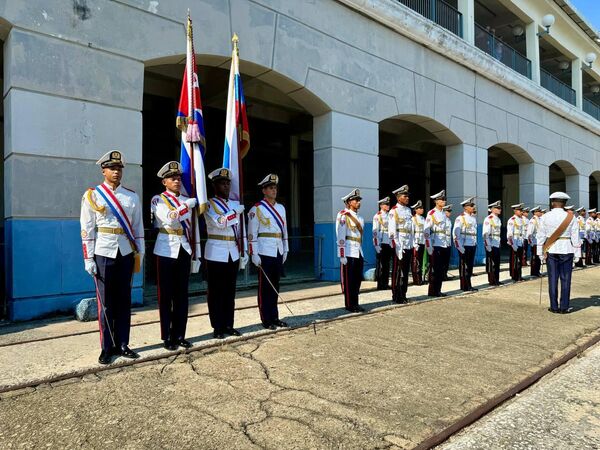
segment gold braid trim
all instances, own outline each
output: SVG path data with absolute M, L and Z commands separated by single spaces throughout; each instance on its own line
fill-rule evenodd
M 172 210 L 176 209 L 175 207 L 171 205 L 171 204 L 165 196 L 166 195 L 162 194 L 160 196 L 163 201 L 167 206 L 170 209 L 168 210 Z
M 260 210 L 260 208 L 258 205 L 256 208 L 256 215 L 259 221 L 262 225 L 266 227 L 270 227 L 271 225 L 271 223 L 270 218 L 264 216 Z
M 98 206 L 92 196 L 94 189 L 88 189 L 86 193 L 86 197 L 91 208 L 95 211 L 101 214 L 104 214 L 106 208 L 103 206 Z

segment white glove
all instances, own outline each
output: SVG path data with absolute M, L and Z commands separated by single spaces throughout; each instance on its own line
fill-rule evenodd
M 347 258 L 345 257 L 340 257 L 340 261 L 341 265 L 346 265 L 347 263 Z
M 433 253 L 433 247 L 431 246 L 426 246 L 426 250 L 429 256 L 431 256 Z
M 201 261 L 199 260 L 192 260 L 191 263 L 190 269 L 190 273 L 198 273 L 201 266 Z
M 381 251 L 381 246 L 377 245 L 376 244 L 375 249 L 375 250 L 378 255 Z
M 545 256 L 543 254 L 539 256 L 540 262 L 542 264 L 544 264 L 546 260 Z
M 93 258 L 86 258 L 88 259 L 84 259 L 84 264 L 85 270 L 89 275 L 94 276 L 97 274 L 97 266 Z
M 283 253 L 282 258 L 282 264 L 284 264 L 286 262 L 288 254 L 288 252 L 287 251 Z
M 239 268 L 240 270 L 244 270 L 248 262 L 248 258 L 247 254 L 239 258 Z
M 197 204 L 197 200 L 194 198 L 190 198 L 184 201 L 184 202 L 187 207 L 191 209 L 195 207 Z
M 457 247 L 457 250 L 462 254 L 466 253 L 465 252 L 465 248 L 463 247 Z
M 574 263 L 578 263 L 580 261 L 580 257 L 574 257 Z
M 518 246 L 514 244 L 513 243 L 512 247 L 515 252 L 518 250 Z
M 243 213 L 245 209 L 244 205 L 241 204 L 234 208 L 234 210 L 237 214 L 241 214 Z
M 492 247 L 485 245 L 485 248 L 487 252 L 491 252 L 492 251 Z
M 261 259 L 259 255 L 257 254 L 252 254 L 252 263 L 256 266 L 258 267 L 261 266 Z
M 395 249 L 396 255 L 399 260 L 402 260 L 403 256 L 403 251 L 401 247 L 400 246 L 396 246 Z

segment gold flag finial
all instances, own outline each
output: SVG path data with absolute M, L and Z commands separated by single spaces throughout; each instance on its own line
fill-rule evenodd
M 188 37 L 189 36 L 191 36 L 192 32 L 192 26 L 191 13 L 189 8 L 188 7 L 187 14 L 187 25 L 186 29 Z
M 234 33 L 232 39 L 233 44 L 234 46 L 234 50 L 239 57 L 239 47 L 238 49 L 239 38 L 236 33 Z

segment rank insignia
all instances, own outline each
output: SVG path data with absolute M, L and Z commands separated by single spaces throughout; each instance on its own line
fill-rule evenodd
M 178 215 L 177 211 L 171 211 L 169 214 L 169 218 L 172 219 L 177 219 L 178 217 Z
M 81 231 L 81 236 L 82 238 L 86 238 L 88 235 L 88 233 L 84 230 Z

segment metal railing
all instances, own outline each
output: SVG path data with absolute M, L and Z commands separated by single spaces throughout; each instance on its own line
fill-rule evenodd
M 586 98 L 583 98 L 583 111 L 595 118 L 595 119 L 600 121 L 600 105 Z
M 290 236 L 288 240 L 290 250 L 280 282 L 282 284 L 313 280 L 319 276 L 322 269 L 322 247 L 323 243 L 321 237 L 305 236 Z M 146 239 L 146 255 L 144 265 L 144 298 L 155 299 L 157 295 L 156 272 L 156 261 L 153 252 L 155 240 Z M 236 285 L 238 289 L 246 289 L 258 285 L 257 268 L 249 261 L 244 271 L 238 273 Z M 205 278 L 204 263 L 199 273 L 190 275 L 189 286 L 189 295 L 199 295 L 207 292 L 207 284 Z M 152 235 L 148 229 L 146 236 Z
M 532 77 L 532 64 L 530 60 L 509 45 L 499 39 L 493 34 L 479 24 L 475 23 L 475 45 L 477 47 L 517 72 L 531 79 Z
M 572 104 L 572 105 L 576 105 L 576 94 L 575 90 L 565 83 L 560 80 L 544 69 L 540 67 L 540 80 L 541 86 L 545 88 L 559 97 L 564 100 Z
M 463 37 L 463 33 L 462 14 L 455 8 L 442 0 L 396 0 L 399 2 L 413 10 L 460 37 Z

